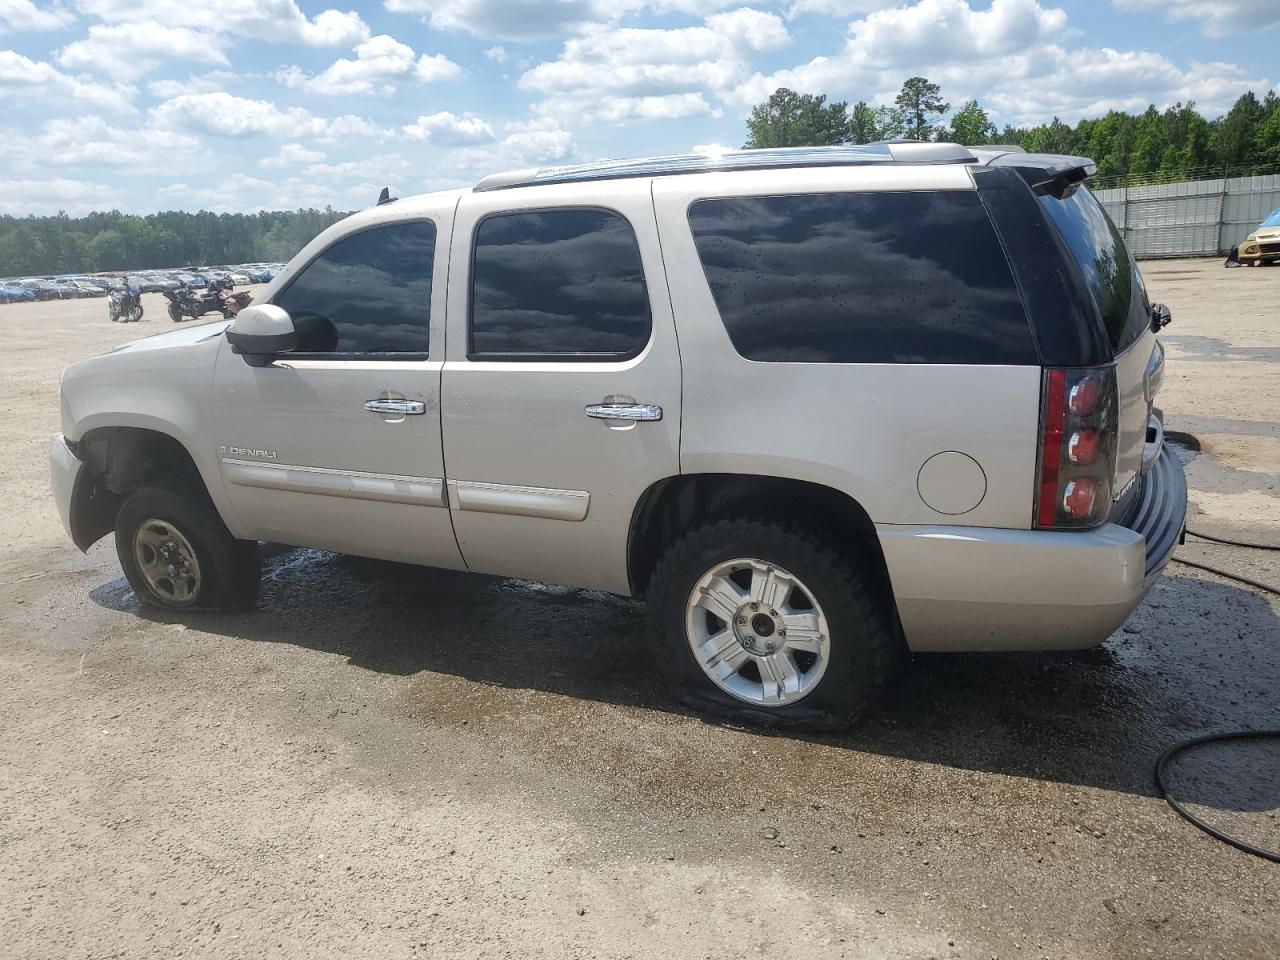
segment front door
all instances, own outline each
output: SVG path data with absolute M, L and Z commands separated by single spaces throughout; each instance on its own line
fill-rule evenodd
M 439 396 L 443 327 L 444 277 L 451 209 L 435 214 L 357 229 L 332 242 L 271 300 L 290 314 L 300 335 L 299 347 L 266 366 L 251 366 L 224 342 L 214 370 L 214 423 L 225 494 L 243 536 L 346 553 L 453 568 L 463 568 L 446 507 Z
M 461 200 L 455 225 L 448 305 L 448 352 L 442 380 L 443 432 L 455 533 L 470 570 L 524 577 L 627 593 L 627 541 L 635 506 L 652 483 L 679 474 L 680 362 L 647 181 L 609 182 L 603 203 L 600 183 L 472 193 Z

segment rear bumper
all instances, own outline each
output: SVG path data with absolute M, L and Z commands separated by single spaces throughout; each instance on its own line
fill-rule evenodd
M 1144 589 L 1148 588 L 1159 576 L 1171 558 L 1184 533 L 1187 502 L 1187 490 L 1184 470 L 1179 460 L 1164 447 L 1152 467 L 1143 475 L 1141 489 L 1126 517 L 1120 521 L 1122 526 L 1143 536 L 1145 553 L 1144 572 Z
M 913 651 L 982 651 L 1085 648 L 1097 645 L 1122 625 L 1168 562 L 1183 530 L 1187 491 L 1180 462 L 1166 451 L 1142 480 L 1143 488 L 1127 523 L 1109 523 L 1089 531 L 1012 530 L 949 526 L 880 526 L 878 530 L 907 643 Z

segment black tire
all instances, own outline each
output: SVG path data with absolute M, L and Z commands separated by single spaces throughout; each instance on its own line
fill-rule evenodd
M 758 519 L 725 519 L 691 530 L 670 546 L 660 561 L 647 588 L 650 641 L 656 663 L 676 698 L 697 710 L 727 721 L 795 731 L 832 731 L 846 729 L 863 716 L 882 692 L 905 650 L 897 617 L 878 566 L 863 552 L 805 525 Z M 830 632 L 830 651 L 827 669 L 811 692 L 793 703 L 772 707 L 746 702 L 721 689 L 703 672 L 690 647 L 685 624 L 686 602 L 699 579 L 719 563 L 745 556 L 776 564 L 800 579 L 826 615 Z
M 135 322 L 141 321 L 144 312 L 142 306 L 139 305 L 132 308 L 129 315 L 130 321 Z
M 257 542 L 237 540 L 226 528 L 204 490 L 190 484 L 144 486 L 127 496 L 117 513 L 115 533 L 116 550 L 125 576 L 139 599 L 151 606 L 171 611 L 226 611 L 247 609 L 253 606 L 260 585 L 261 561 Z M 139 566 L 134 549 L 135 535 L 141 526 L 153 519 L 171 525 L 192 546 L 198 560 L 200 574 L 199 585 L 191 603 L 175 603 L 149 585 Z
M 167 311 L 169 316 L 173 322 L 181 322 L 183 315 L 181 310 L 176 303 L 171 302 L 168 304 Z

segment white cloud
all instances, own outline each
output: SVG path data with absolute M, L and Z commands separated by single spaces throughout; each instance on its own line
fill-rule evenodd
M 209 35 L 183 27 L 154 24 L 143 30 L 131 24 L 110 25 L 95 24 L 89 28 L 87 37 L 73 42 L 62 48 L 57 55 L 58 63 L 65 68 L 101 72 L 121 80 L 133 79 L 151 70 L 163 60 L 170 59 L 229 65 L 229 61 Z
M 303 172 L 306 176 L 324 178 L 328 180 L 363 181 L 376 180 L 384 182 L 401 180 L 403 170 L 410 167 L 410 163 L 398 154 L 384 154 L 376 157 L 366 158 L 333 164 L 317 163 L 307 166 Z
M 470 114 L 459 116 L 447 111 L 419 116 L 414 123 L 404 126 L 401 131 L 405 137 L 412 140 L 427 141 L 437 144 L 450 146 L 482 143 L 494 140 L 496 135 L 490 124 L 481 118 Z
M 222 90 L 230 83 L 238 79 L 240 75 L 228 70 L 215 70 L 202 74 L 190 76 L 183 80 L 166 79 L 149 82 L 146 89 L 158 99 L 168 99 L 189 93 L 204 93 Z
M 458 65 L 441 54 L 416 56 L 412 48 L 388 35 L 378 35 L 362 42 L 355 47 L 356 58 L 340 58 L 319 74 L 308 76 L 295 66 L 283 68 L 273 75 L 287 86 L 327 95 L 392 95 L 399 81 L 409 79 L 428 82 L 459 77 L 463 71 Z
M 52 30 L 67 26 L 74 22 L 75 17 L 59 3 L 48 6 L 39 6 L 30 0 L 0 0 L 0 33 L 11 32 Z
M 134 113 L 132 101 L 136 91 L 131 85 L 106 83 L 62 72 L 48 63 L 34 60 L 12 51 L 0 51 L 0 98 L 9 99 L 13 102 L 34 103 L 43 105 L 60 104 L 67 99 L 95 105 L 103 109 Z
M 453 150 L 448 157 L 449 164 L 467 173 L 486 174 L 506 169 L 566 161 L 573 149 L 572 134 L 549 121 L 532 121 L 508 124 L 504 131 L 506 135 L 494 144 L 482 147 L 463 147 Z
M 384 7 L 393 12 L 422 14 L 431 27 L 438 30 L 463 30 L 478 36 L 520 41 L 558 38 L 581 31 L 611 25 L 624 16 L 649 11 L 660 14 L 676 13 L 702 16 L 730 5 L 733 0 L 385 0 Z
M 189 0 L 76 0 L 80 11 L 111 24 L 126 23 L 145 26 L 172 25 L 204 33 L 214 40 L 220 35 L 233 34 L 271 42 L 300 43 L 310 46 L 349 46 L 368 38 L 371 32 L 357 12 L 327 9 L 309 19 L 294 0 L 219 0 L 215 3 L 194 3 Z
M 368 137 L 379 136 L 382 132 L 368 120 L 355 116 L 319 117 L 300 107 L 280 107 L 269 101 L 244 98 L 221 92 L 179 95 L 151 109 L 151 116 L 156 126 L 164 129 L 190 130 L 228 137 L 245 137 L 257 135 L 287 138 L 305 137 L 330 142 L 353 136 Z
M 324 160 L 326 155 L 323 151 L 312 149 L 297 143 L 288 143 L 281 146 L 275 154 L 263 158 L 258 161 L 260 167 L 285 169 L 301 167 L 305 165 L 315 164 Z
M 217 3 L 192 3 L 187 0 L 78 0 L 79 10 L 104 22 L 90 26 L 87 36 L 69 44 L 58 53 L 57 60 L 64 67 L 104 73 L 123 80 L 138 77 L 167 60 L 226 64 L 231 35 L 311 46 L 349 45 L 368 39 L 371 31 L 356 12 L 328 9 L 309 19 L 293 0 L 221 0 Z
M 557 37 L 609 18 L 604 0 L 480 0 L 385 0 L 386 9 L 394 12 L 421 13 L 434 30 L 460 29 L 481 36 L 521 41 Z
M 889 7 L 897 5 L 897 0 L 795 0 L 787 11 L 789 18 L 808 13 L 842 18 L 852 16 L 859 16 Z
M 508 54 L 504 47 L 498 45 L 486 49 L 483 54 L 486 59 L 499 63 L 505 63 L 508 58 Z
M 200 165 L 200 141 L 192 136 L 147 128 L 124 128 L 113 126 L 99 116 L 47 119 L 38 134 L 27 135 L 19 131 L 5 131 L 0 141 L 0 156 L 7 157 L 14 170 L 39 171 L 52 167 L 114 168 L 133 174 L 161 173 L 170 170 L 177 164 L 187 168 Z
M 608 122 L 716 114 L 706 95 L 723 96 L 748 77 L 750 60 L 755 54 L 784 47 L 791 38 L 778 15 L 743 8 L 707 17 L 703 26 L 663 29 L 627 28 L 592 30 L 566 41 L 557 60 L 540 63 L 521 75 L 519 87 L 543 94 L 548 98 L 536 110 L 545 116 L 574 116 Z
M 208 210 L 214 212 L 238 212 L 316 207 L 321 208 L 328 205 L 342 206 L 342 192 L 329 183 L 311 181 L 296 177 L 273 181 L 242 174 L 234 174 L 209 187 L 191 186 L 184 182 L 170 183 L 155 190 L 156 204 L 163 209 Z
M 761 101 L 780 86 L 841 99 L 865 99 L 880 103 L 890 102 L 905 78 L 921 74 L 940 84 L 953 105 L 976 95 L 999 123 L 1040 123 L 1056 114 L 1069 122 L 1113 109 L 1140 110 L 1153 101 L 1160 106 L 1193 99 L 1209 115 L 1226 107 L 1244 88 L 1268 86 L 1265 79 L 1247 80 L 1236 67 L 1196 64 L 1184 70 L 1160 53 L 1094 47 L 1066 48 L 1061 41 L 1074 35 L 1062 10 L 1043 6 L 1035 0 L 994 0 L 987 10 L 975 10 L 962 0 L 921 0 L 916 4 L 877 11 L 849 25 L 847 40 L 838 51 L 768 75 L 757 74 L 725 96 L 742 108 Z
M 120 209 L 123 205 L 121 196 L 115 188 L 104 184 L 63 178 L 43 179 L 0 180 L 0 215 L 22 216 L 30 213 L 41 214 L 54 210 L 64 210 L 73 216 L 97 210 Z
M 1138 12 L 1159 12 L 1174 20 L 1200 20 L 1205 33 L 1212 37 L 1219 37 L 1235 31 L 1253 32 L 1280 24 L 1280 3 L 1275 0 L 1114 0 L 1114 5 L 1120 9 Z

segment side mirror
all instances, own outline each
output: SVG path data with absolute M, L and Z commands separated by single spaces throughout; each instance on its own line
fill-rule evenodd
M 226 332 L 226 336 L 235 353 L 243 355 L 250 365 L 268 365 L 274 355 L 291 351 L 297 348 L 299 338 L 292 319 L 284 309 L 272 304 L 249 305 L 238 312 Z
M 1171 313 L 1167 306 L 1162 303 L 1153 303 L 1151 306 L 1151 330 L 1158 332 L 1169 324 L 1172 320 Z

